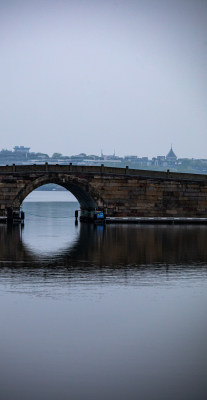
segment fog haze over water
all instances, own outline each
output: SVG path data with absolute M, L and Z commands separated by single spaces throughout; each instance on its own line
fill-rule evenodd
M 171 143 L 178 157 L 206 158 L 207 98 L 206 72 L 207 68 L 207 2 L 202 0 L 179 0 L 92 1 L 62 1 L 26 1 L 2 0 L 0 4 L 0 86 L 1 118 L 0 127 L 1 147 L 10 149 L 15 145 L 30 146 L 32 151 L 40 151 L 51 154 L 56 151 L 66 154 L 76 154 L 82 152 L 100 154 L 101 148 L 105 154 L 112 154 L 114 149 L 118 155 L 134 154 L 144 156 L 166 155 Z

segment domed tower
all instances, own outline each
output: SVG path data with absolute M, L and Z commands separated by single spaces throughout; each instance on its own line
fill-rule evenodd
M 170 150 L 168 153 L 166 157 L 166 159 L 169 165 L 175 165 L 177 158 L 177 157 L 174 152 L 172 148 L 172 144 Z

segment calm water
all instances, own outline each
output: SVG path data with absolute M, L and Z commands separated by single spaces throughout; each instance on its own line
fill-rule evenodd
M 0 225 L 0 314 L 1 318 L 0 343 L 1 370 L 0 375 L 0 399 L 69 399 L 73 400 L 92 399 L 144 399 L 206 400 L 207 396 L 207 226 L 121 225 L 94 226 L 85 224 L 75 225 L 74 212 L 79 203 L 67 202 L 66 192 L 35 192 L 30 200 L 23 205 L 26 216 L 24 228 Z

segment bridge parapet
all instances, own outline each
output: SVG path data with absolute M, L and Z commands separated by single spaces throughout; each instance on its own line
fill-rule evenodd
M 38 173 L 45 172 L 67 173 L 74 172 L 72 173 L 95 174 L 101 174 L 124 175 L 135 176 L 139 177 L 164 179 L 164 180 L 168 179 L 181 180 L 200 181 L 207 182 L 207 175 L 200 174 L 182 173 L 166 171 L 155 171 L 151 170 L 131 169 L 127 166 L 124 168 L 112 167 L 104 166 L 103 164 L 100 166 L 91 166 L 67 164 L 50 164 L 46 163 L 44 164 L 10 165 L 0 166 L 0 174 L 23 173 L 40 172 Z

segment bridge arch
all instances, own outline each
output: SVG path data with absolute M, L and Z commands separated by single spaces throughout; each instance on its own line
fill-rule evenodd
M 52 175 L 52 177 L 50 173 L 50 175 L 46 175 L 36 178 L 30 182 L 26 182 L 25 184 L 19 191 L 12 203 L 12 208 L 19 208 L 26 197 L 33 191 L 39 187 L 47 184 L 52 183 L 59 185 L 65 188 L 72 193 L 79 203 L 82 210 L 92 210 L 96 209 L 101 206 L 103 202 L 100 196 L 88 182 L 82 178 L 78 178 L 69 176 L 56 174 Z

